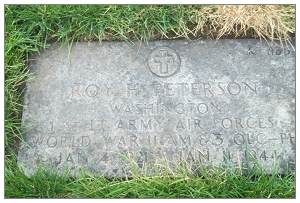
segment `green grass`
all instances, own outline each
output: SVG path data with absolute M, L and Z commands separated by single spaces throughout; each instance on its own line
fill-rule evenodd
M 18 168 L 16 162 L 16 153 L 19 141 L 22 137 L 21 131 L 22 93 L 22 87 L 29 77 L 27 65 L 28 57 L 32 54 L 36 53 L 43 49 L 48 47 L 51 42 L 56 41 L 63 43 L 71 43 L 75 41 L 98 40 L 145 40 L 165 38 L 172 38 L 207 37 L 208 29 L 210 24 L 209 17 L 203 6 L 61 6 L 45 6 L 10 6 L 5 7 L 5 197 L 12 197 L 90 197 L 117 198 L 121 197 L 158 198 L 173 198 L 177 197 L 194 198 L 209 198 L 216 197 L 229 198 L 233 197 L 252 198 L 263 198 L 271 197 L 290 198 L 295 197 L 295 175 L 280 176 L 275 174 L 270 176 L 263 173 L 242 174 L 237 172 L 216 171 L 198 176 L 183 175 L 176 177 L 169 176 L 163 177 L 138 177 L 128 180 L 109 180 L 104 178 L 86 177 L 78 179 L 51 174 L 42 171 L 30 178 L 26 177 Z M 284 16 L 283 22 L 287 25 L 291 24 L 291 19 Z M 285 11 L 291 7 L 284 7 Z M 230 32 L 228 36 L 235 34 Z
M 193 176 L 189 175 L 175 176 L 141 177 L 135 177 L 131 179 L 123 179 L 125 180 L 115 179 L 109 180 L 102 177 L 97 178 L 88 176 L 76 179 L 65 176 L 59 176 L 54 174 L 50 174 L 40 171 L 32 178 L 28 178 L 22 174 L 19 170 L 14 170 L 10 169 L 6 174 L 6 185 L 5 192 L 7 197 L 37 197 L 48 198 L 52 197 L 81 198 L 85 197 L 90 198 L 290 198 L 295 196 L 294 176 L 290 175 L 282 177 L 275 175 L 270 176 L 259 173 L 251 173 L 246 175 L 242 175 L 236 172 L 223 171 L 219 170 L 208 173 L 204 173 L 200 176 Z

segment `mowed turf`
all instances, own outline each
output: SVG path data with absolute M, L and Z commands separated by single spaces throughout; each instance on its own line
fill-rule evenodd
M 280 176 L 275 173 L 267 176 L 263 171 L 257 169 L 247 173 L 240 171 L 217 170 L 207 171 L 196 176 L 183 172 L 178 174 L 153 177 L 136 177 L 124 180 L 117 179 L 109 180 L 102 177 L 95 177 L 87 176 L 77 179 L 59 175 L 51 174 L 41 171 L 31 178 L 26 177 L 18 168 L 16 162 L 16 155 L 20 139 L 22 139 L 21 126 L 22 100 L 23 86 L 30 77 L 27 65 L 29 56 L 46 48 L 53 42 L 61 42 L 69 45 L 77 41 L 125 40 L 127 41 L 140 40 L 186 38 L 210 38 L 257 37 L 285 42 L 295 33 L 295 7 L 287 5 L 275 6 L 155 6 L 80 6 L 48 5 L 16 6 L 10 5 L 5 7 L 5 194 L 6 198 L 21 197 L 42 197 L 46 198 L 75 197 L 119 198 L 124 197 L 149 198 L 231 198 L 235 197 L 250 198 L 290 198 L 295 197 L 295 176 L 291 174 Z

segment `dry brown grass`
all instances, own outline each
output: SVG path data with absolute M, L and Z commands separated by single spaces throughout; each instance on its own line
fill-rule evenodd
M 215 5 L 213 6 L 205 7 L 200 10 L 207 16 L 208 22 L 208 27 L 207 29 L 210 35 L 214 38 L 221 38 L 230 36 L 233 37 L 255 37 L 272 40 L 288 41 L 295 32 L 295 6 L 291 5 L 234 5 Z

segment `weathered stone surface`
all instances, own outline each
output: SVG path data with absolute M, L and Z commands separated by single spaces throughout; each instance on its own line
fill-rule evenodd
M 180 163 L 212 165 L 217 166 L 224 165 L 243 167 L 249 167 L 255 158 L 269 173 L 276 163 L 283 173 L 288 168 L 294 170 L 295 154 L 295 53 L 292 47 L 282 47 L 278 45 L 254 40 L 184 41 L 156 41 L 145 43 L 136 42 L 135 45 L 123 42 L 81 43 L 74 44 L 70 51 L 65 47 L 54 46 L 35 58 L 31 64 L 34 77 L 27 85 L 24 104 L 23 121 L 25 139 L 20 148 L 17 161 L 29 176 L 40 166 L 61 171 L 67 169 L 76 175 L 80 168 L 97 175 L 114 176 L 132 175 L 132 167 L 129 163 L 136 162 L 138 170 L 147 168 L 151 171 L 154 164 L 167 164 L 171 168 L 176 168 Z

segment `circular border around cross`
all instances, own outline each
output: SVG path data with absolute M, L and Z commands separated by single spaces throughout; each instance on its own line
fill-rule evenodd
M 149 56 L 147 62 L 148 67 L 151 73 L 156 76 L 162 78 L 166 78 L 172 76 L 178 72 L 179 72 L 181 64 L 181 60 L 179 54 L 174 50 L 168 47 L 164 46 L 162 47 L 158 47 L 153 50 L 152 51 Z M 165 75 L 157 73 L 158 72 L 154 70 L 158 68 L 155 66 L 153 67 L 154 62 L 156 55 L 161 54 L 161 51 L 167 51 L 167 54 L 171 55 L 173 58 L 174 63 L 173 66 L 173 71 L 168 74 L 165 74 Z

